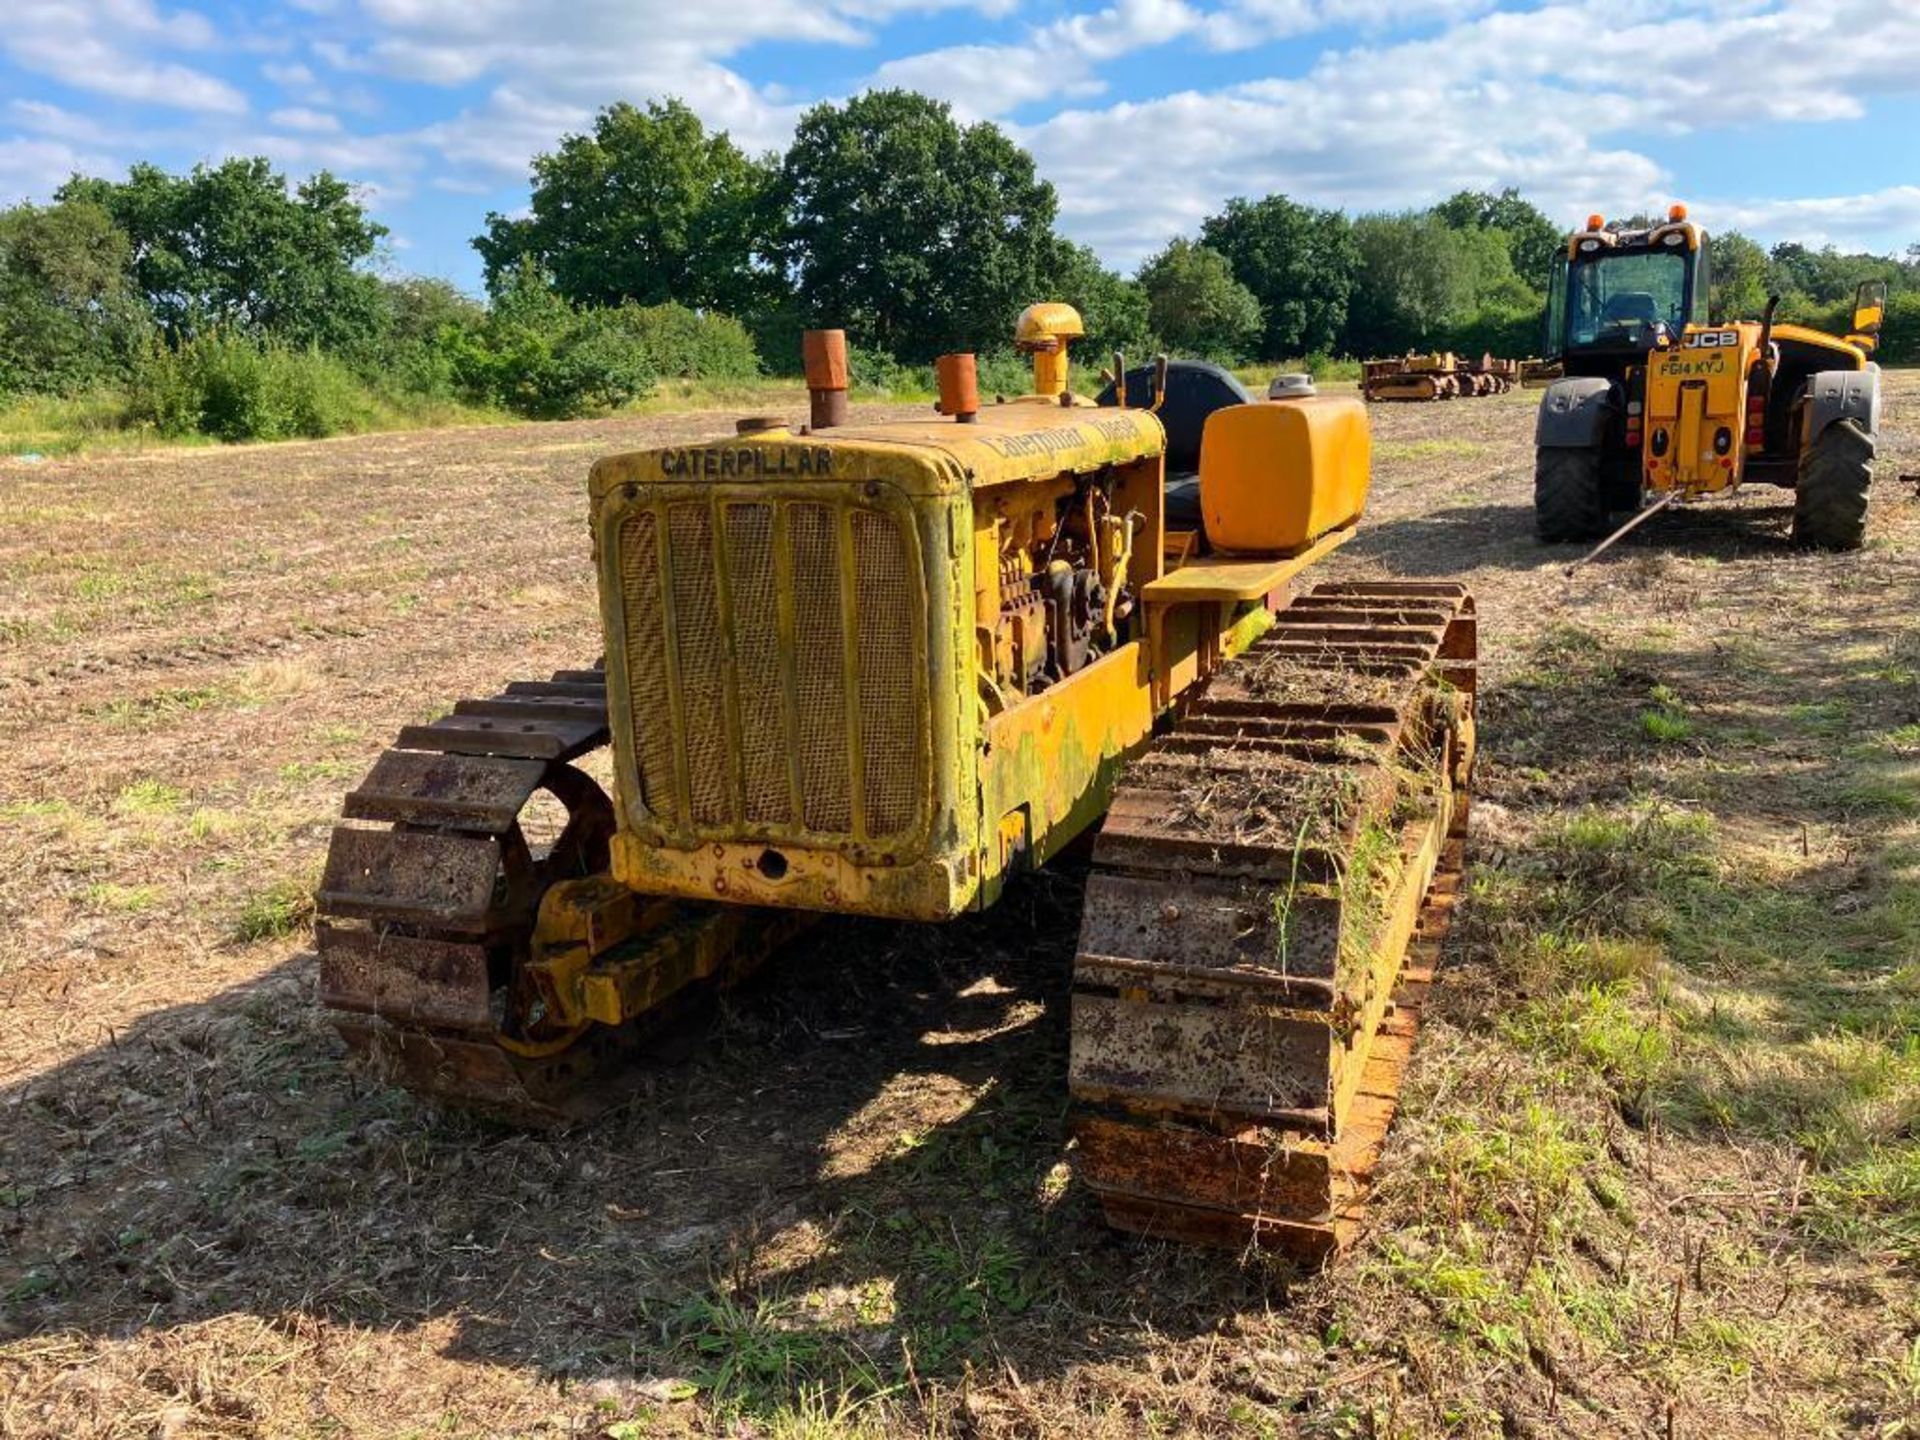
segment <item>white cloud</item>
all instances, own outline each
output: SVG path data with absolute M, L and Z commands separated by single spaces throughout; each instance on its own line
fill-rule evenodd
M 750 151 L 784 145 L 802 108 L 788 86 L 751 84 L 726 62 L 757 44 L 861 46 L 873 44 L 885 22 L 902 14 L 964 8 L 987 15 L 1006 13 L 1015 0 L 742 0 L 704 6 L 680 0 L 576 0 L 558 24 L 548 0 L 360 0 L 366 28 L 351 39 L 314 42 L 311 52 L 336 70 L 448 87 L 493 82 L 483 101 L 423 130 L 420 139 L 454 164 L 458 182 L 480 183 L 524 176 L 529 159 L 568 131 L 582 129 L 605 104 L 677 96 Z M 806 50 L 800 49 L 795 68 L 804 74 Z
M 294 106 L 277 109 L 269 114 L 268 119 L 271 124 L 285 129 L 315 134 L 338 133 L 343 129 L 338 117 L 328 112 L 305 107 Z
M 210 22 L 193 10 L 163 12 L 150 0 L 14 0 L 0 25 L 0 51 L 21 68 L 77 88 L 132 101 L 209 114 L 244 114 L 248 104 L 239 90 L 213 75 L 155 55 L 155 51 L 203 49 L 215 44 L 216 34 Z
M 113 139 L 97 121 L 44 101 L 16 99 L 8 103 L 6 112 L 9 118 L 24 129 L 49 138 L 93 145 L 111 144 Z
M 105 157 L 95 152 L 53 139 L 0 138 L 0 196 L 32 196 L 45 197 L 75 173 L 100 174 L 115 168 Z
M 525 180 L 527 161 L 614 101 L 679 97 L 751 151 L 779 148 L 819 88 L 808 83 L 821 45 L 875 51 L 865 84 L 906 85 L 947 98 L 964 117 L 1047 116 L 1012 128 L 1060 191 L 1063 229 L 1127 266 L 1235 196 L 1279 192 L 1358 210 L 1423 204 L 1461 187 L 1519 186 L 1560 219 L 1664 206 L 1677 189 L 1649 136 L 1717 129 L 1764 147 L 1779 127 L 1856 121 L 1879 96 L 1920 94 L 1920 0 L 1504 0 L 1527 8 L 1499 11 L 1487 0 L 1048 0 L 1032 23 L 986 29 L 977 18 L 1014 16 L 1019 0 L 733 0 L 572 0 L 559 15 L 549 0 L 302 0 L 270 37 L 285 53 L 247 58 L 266 94 L 267 126 L 236 123 L 248 100 L 198 56 L 241 53 L 245 24 L 218 29 L 187 0 L 5 0 L 0 54 L 24 71 L 122 100 L 185 112 L 174 131 L 35 97 L 0 102 L 0 194 L 42 193 L 75 168 L 103 171 L 136 157 L 265 153 L 294 174 L 322 166 L 369 183 L 382 204 L 426 186 L 449 195 L 482 195 Z M 1920 189 L 1899 184 L 1867 196 L 1767 200 L 1708 185 L 1680 194 L 1709 225 L 1884 248 L 1920 231 Z M 405 133 L 359 134 L 382 104 L 376 86 L 394 81 L 478 92 L 443 106 L 441 118 Z M 1337 27 L 1345 40 L 1305 66 L 1209 91 L 1194 85 L 1220 51 L 1239 51 L 1235 74 L 1299 53 L 1257 46 Z M 897 20 L 951 11 L 959 42 L 880 61 Z M 1156 51 L 1161 94 L 1110 104 L 1105 98 L 1118 62 Z M 749 81 L 740 55 L 751 47 L 781 46 L 778 82 Z
M 1162 45 L 1203 28 L 1205 17 L 1183 0 L 1119 0 L 1095 13 L 1067 17 L 1034 28 L 1020 44 L 952 46 L 894 60 L 881 65 L 871 78 L 872 85 L 915 89 L 950 101 L 958 113 L 970 118 L 997 117 L 1035 100 L 1084 98 L 1104 90 L 1097 68 L 1135 50 Z
M 1674 181 L 1662 164 L 1618 140 L 1635 132 L 1755 127 L 1755 143 L 1764 143 L 1765 127 L 1853 117 L 1870 94 L 1920 90 L 1920 6 L 1846 0 L 1817 5 L 1790 0 L 1559 0 L 1536 9 L 1486 14 L 1421 39 L 1325 53 L 1303 76 L 1254 81 L 1216 94 L 1182 93 L 1098 111 L 1068 110 L 1018 131 L 1061 192 L 1063 226 L 1115 262 L 1129 265 L 1213 211 L 1229 196 L 1285 192 L 1313 202 L 1362 209 L 1425 204 L 1457 189 L 1517 185 L 1560 218 L 1667 203 Z M 1300 10 L 1291 0 L 1271 0 L 1268 19 L 1276 24 Z M 1782 57 L 1791 57 L 1792 85 L 1781 85 Z M 1354 10 L 1373 0 L 1322 0 Z M 1896 220 L 1883 216 L 1882 245 Z
M 1790 239 L 1816 247 L 1831 244 L 1843 249 L 1887 249 L 1889 235 L 1911 239 L 1920 238 L 1920 185 L 1895 185 L 1868 194 L 1765 200 L 1706 200 L 1689 205 L 1692 216 L 1709 230 L 1738 230 L 1765 242 Z
M 1413 13 L 1399 0 L 1109 0 L 1099 9 L 1035 24 L 1006 42 L 968 41 L 881 62 L 864 83 L 909 86 L 948 99 L 964 117 L 1003 117 L 1029 106 L 1072 106 L 1017 130 L 1061 192 L 1064 225 L 1113 260 L 1129 264 L 1235 195 L 1284 190 L 1321 203 L 1364 208 L 1422 203 L 1464 186 L 1519 185 L 1568 219 L 1594 203 L 1635 207 L 1664 200 L 1671 178 L 1653 155 L 1623 143 L 1624 136 L 1736 125 L 1803 124 L 1858 116 L 1867 96 L 1911 89 L 1920 66 L 1920 5 L 1869 0 L 1550 0 L 1526 10 L 1495 11 L 1492 0 L 1427 0 Z M 371 28 L 350 45 L 314 48 L 335 66 L 446 86 L 494 82 L 484 101 L 418 137 L 447 160 L 451 183 L 474 187 L 522 176 L 529 158 L 613 100 L 677 95 L 752 150 L 784 143 L 805 92 L 748 83 L 729 63 L 751 43 L 861 45 L 891 16 L 965 0 L 738 0 L 723 12 L 653 0 L 581 0 L 562 32 L 540 21 L 541 0 L 360 0 Z M 1337 25 L 1359 34 L 1359 44 L 1325 54 L 1306 71 L 1204 93 L 1184 91 L 1094 110 L 1114 61 L 1155 47 L 1240 49 Z M 1782 56 L 1792 56 L 1793 84 L 1779 84 Z M 1012 0 L 987 0 L 975 10 L 1005 13 Z M 1421 39 L 1395 38 L 1417 21 Z

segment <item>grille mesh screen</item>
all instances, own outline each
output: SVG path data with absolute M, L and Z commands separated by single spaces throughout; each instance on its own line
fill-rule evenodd
M 746 819 L 759 823 L 788 823 L 794 819 L 778 636 L 778 610 L 773 544 L 773 509 L 767 504 L 741 504 L 726 507 L 727 562 L 742 724 L 741 749 Z
M 843 832 L 851 828 L 851 803 L 847 745 L 844 629 L 841 617 L 841 588 L 833 510 L 824 505 L 797 503 L 788 508 L 788 526 L 792 555 L 795 663 L 798 683 L 799 756 L 803 793 L 803 821 L 808 829 Z
M 914 694 L 913 653 L 899 642 L 899 617 L 911 613 L 911 582 L 904 539 L 897 525 L 872 512 L 856 511 L 851 517 L 858 591 L 858 626 L 859 719 L 862 745 L 862 790 L 867 830 L 876 836 L 897 833 L 911 821 L 914 799 L 914 735 L 912 710 L 901 701 Z
M 883 511 L 796 499 L 760 500 L 719 497 L 631 511 L 618 533 L 632 724 L 643 804 L 665 822 L 719 840 L 758 824 L 839 837 L 854 835 L 855 796 L 859 796 L 867 839 L 900 837 L 916 823 L 925 778 L 924 622 L 914 551 L 905 522 Z M 669 646 L 679 703 L 669 689 Z M 851 575 L 853 614 L 842 587 Z
M 666 679 L 662 613 L 659 601 L 659 551 L 656 520 L 652 512 L 636 511 L 625 519 L 621 528 L 621 564 L 633 731 L 642 786 L 642 800 L 650 810 L 670 812 L 673 806 L 671 713 Z
M 694 820 L 703 825 L 725 823 L 731 815 L 726 792 L 726 679 L 723 666 L 725 646 L 716 599 L 710 509 L 704 504 L 678 504 L 669 508 L 670 561 L 679 683 L 684 714 L 688 777 Z

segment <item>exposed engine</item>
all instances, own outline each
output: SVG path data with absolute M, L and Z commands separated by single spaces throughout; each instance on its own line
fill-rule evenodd
M 1131 638 L 1136 597 L 1128 573 L 1141 515 L 1115 506 L 1116 472 L 1108 470 L 994 499 L 977 518 L 976 542 L 981 548 L 980 571 L 993 559 L 992 583 L 976 586 L 982 686 L 990 710 L 1003 709 L 1013 695 L 1032 695 L 1074 673 Z

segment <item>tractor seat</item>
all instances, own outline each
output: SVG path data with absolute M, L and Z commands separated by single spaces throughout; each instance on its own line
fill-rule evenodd
M 1623 292 L 1610 298 L 1604 306 L 1601 318 L 1603 324 L 1637 324 L 1650 327 L 1659 321 L 1658 309 L 1653 296 L 1646 292 Z
M 1207 418 L 1217 410 L 1229 406 L 1252 403 L 1253 397 L 1229 371 L 1205 361 L 1177 360 L 1169 363 L 1165 400 L 1159 414 L 1167 439 L 1165 459 L 1165 504 L 1167 525 L 1178 530 L 1202 529 L 1198 474 L 1202 436 Z M 1152 404 L 1155 366 L 1148 364 L 1128 369 L 1126 376 L 1126 402 L 1130 408 L 1146 408 Z M 1097 404 L 1110 407 L 1116 404 L 1115 386 L 1108 384 L 1097 397 Z

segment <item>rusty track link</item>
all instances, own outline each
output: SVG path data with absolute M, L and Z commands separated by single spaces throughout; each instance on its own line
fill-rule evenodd
M 578 1119 L 605 1102 L 583 1083 L 623 1048 L 617 1031 L 577 1036 L 546 1021 L 522 981 L 540 898 L 552 884 L 605 870 L 614 809 L 599 785 L 572 763 L 609 743 L 604 674 L 597 669 L 559 671 L 546 680 L 516 681 L 491 698 L 464 700 L 431 724 L 407 726 L 343 804 L 343 821 L 333 834 L 316 907 L 321 999 L 361 1067 L 427 1096 L 519 1121 L 556 1124 Z M 528 803 L 543 792 L 564 811 L 565 819 L 543 843 L 528 834 Z
M 1357 1227 L 1460 880 L 1473 746 L 1475 624 L 1472 598 L 1457 584 L 1376 583 L 1321 586 L 1289 603 L 1266 636 L 1214 675 L 1172 728 L 1129 768 L 1096 845 L 1073 979 L 1070 1085 L 1080 1170 L 1116 1227 L 1170 1238 L 1273 1249 L 1316 1263 L 1347 1242 Z

